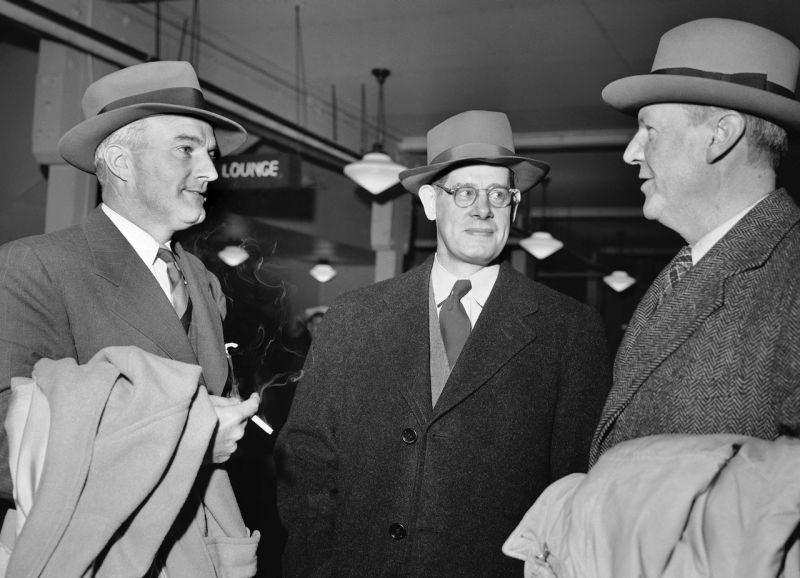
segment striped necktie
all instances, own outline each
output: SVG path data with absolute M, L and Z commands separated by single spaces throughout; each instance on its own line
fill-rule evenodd
M 187 284 L 186 280 L 178 264 L 174 253 L 166 248 L 158 248 L 157 257 L 165 263 L 170 284 L 172 301 L 173 306 L 178 316 L 185 331 L 188 333 L 191 322 L 192 305 L 189 296 Z
M 660 297 L 659 298 L 658 305 L 660 306 L 663 301 L 669 293 L 673 290 L 680 280 L 693 265 L 691 249 L 690 245 L 685 245 L 671 262 L 669 266 Z
M 471 282 L 467 280 L 457 280 L 454 285 L 450 294 L 443 302 L 439 315 L 440 329 L 450 367 L 454 367 L 457 359 L 471 331 L 471 323 L 460 300 L 471 290 Z

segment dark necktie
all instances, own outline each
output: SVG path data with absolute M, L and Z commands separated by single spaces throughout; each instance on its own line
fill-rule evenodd
M 165 248 L 158 248 L 157 257 L 165 262 L 171 290 L 172 302 L 174 308 L 186 332 L 188 333 L 191 321 L 192 304 L 189 298 L 187 283 L 183 274 L 177 263 L 174 253 Z
M 691 246 L 685 245 L 679 252 L 670 264 L 658 303 L 660 305 L 668 294 L 671 292 L 685 274 L 692 266 Z
M 462 297 L 471 290 L 471 282 L 467 280 L 457 280 L 454 285 L 450 294 L 443 303 L 439 315 L 440 329 L 450 367 L 454 367 L 457 359 L 471 331 L 471 326 L 469 318 L 461 302 Z

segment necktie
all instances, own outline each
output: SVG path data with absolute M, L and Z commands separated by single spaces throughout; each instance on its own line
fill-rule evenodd
M 180 319 L 185 331 L 188 333 L 191 321 L 192 306 L 189 297 L 187 285 L 185 278 L 177 263 L 174 253 L 166 248 L 158 248 L 157 257 L 165 262 L 171 289 L 172 303 L 175 310 Z
M 470 321 L 461 302 L 462 297 L 471 290 L 471 282 L 467 280 L 458 280 L 454 285 L 450 294 L 443 303 L 439 315 L 440 328 L 449 364 L 451 368 L 455 365 L 457 359 L 471 331 Z
M 664 298 L 671 292 L 685 274 L 692 266 L 691 246 L 685 245 L 679 252 L 670 264 L 665 280 L 659 300 L 659 305 L 663 302 Z

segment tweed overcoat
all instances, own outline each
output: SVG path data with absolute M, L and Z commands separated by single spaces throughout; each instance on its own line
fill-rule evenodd
M 187 282 L 192 303 L 192 324 L 188 337 L 169 300 L 148 268 L 105 213 L 98 206 L 83 223 L 64 230 L 14 241 L 0 247 L 0 412 L 6 413 L 12 376 L 29 377 L 35 362 L 42 358 L 56 359 L 73 358 L 80 364 L 86 363 L 103 347 L 118 345 L 134 345 L 150 353 L 202 367 L 201 383 L 212 393 L 220 394 L 227 378 L 227 362 L 225 357 L 222 324 L 225 308 L 224 296 L 217 280 L 197 258 L 176 245 L 175 249 Z M 0 454 L 0 496 L 10 500 L 11 491 L 6 438 L 3 430 Z
M 432 259 L 399 277 L 345 294 L 329 309 L 313 344 L 286 424 L 281 431 L 276 452 L 279 476 L 279 512 L 289 535 L 283 568 L 286 576 L 443 577 L 521 576 L 522 563 L 502 555 L 502 543 L 541 491 L 560 476 L 587 469 L 589 443 L 610 383 L 610 364 L 604 330 L 596 310 L 529 280 L 504 262 L 492 291 L 434 409 L 431 400 L 429 325 L 429 285 Z
M 800 421 L 800 210 L 784 190 L 775 191 L 753 208 L 685 275 L 656 311 L 656 303 L 666 274 L 662 271 L 635 311 L 616 356 L 613 384 L 592 444 L 592 464 L 603 451 L 624 440 L 662 433 L 708 434 L 733 433 L 774 440 L 781 433 L 798 433 Z

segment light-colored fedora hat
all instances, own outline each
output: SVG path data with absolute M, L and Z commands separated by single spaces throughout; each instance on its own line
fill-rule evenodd
M 67 162 L 84 171 L 94 173 L 94 154 L 99 143 L 114 131 L 132 122 L 150 116 L 162 114 L 174 114 L 191 116 L 207 121 L 214 129 L 217 142 L 221 154 L 228 154 L 245 142 L 247 133 L 241 125 L 218 114 L 206 110 L 205 101 L 194 69 L 190 63 L 181 61 L 160 61 L 134 65 L 111 73 L 90 84 L 86 90 L 82 102 L 85 120 L 68 131 L 58 142 L 58 151 Z
M 478 164 L 488 164 L 508 167 L 514 174 L 514 186 L 523 193 L 535 186 L 549 172 L 549 165 L 541 161 L 515 155 L 511 126 L 506 114 L 498 112 L 473 110 L 458 114 L 447 119 L 428 131 L 427 136 L 427 165 L 402 171 L 398 176 L 402 184 L 409 192 L 416 193 L 422 185 L 429 184 L 448 171 L 463 166 Z
M 800 104 L 795 96 L 800 58 L 800 49 L 785 37 L 757 25 L 731 19 L 707 18 L 689 22 L 671 29 L 661 37 L 650 74 L 626 77 L 610 83 L 602 90 L 602 97 L 607 103 L 621 111 L 636 115 L 639 108 L 650 104 L 669 102 L 702 104 L 731 108 L 769 120 L 791 132 L 800 131 Z

